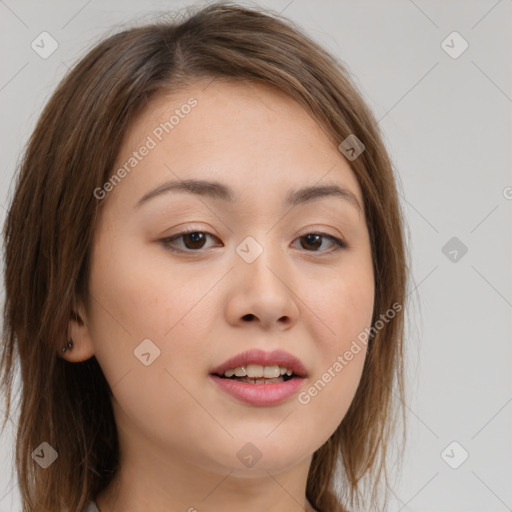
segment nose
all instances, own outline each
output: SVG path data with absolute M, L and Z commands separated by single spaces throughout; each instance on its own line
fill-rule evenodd
M 276 251 L 265 250 L 250 264 L 240 258 L 237 262 L 230 278 L 231 285 L 226 310 L 226 315 L 229 323 L 240 326 L 249 323 L 257 324 L 265 330 L 277 329 L 286 330 L 295 325 L 299 317 L 298 297 L 293 289 L 293 279 L 290 271 Z

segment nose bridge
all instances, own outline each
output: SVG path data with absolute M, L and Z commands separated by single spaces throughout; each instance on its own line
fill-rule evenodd
M 281 249 L 274 236 L 272 231 L 262 232 L 254 235 L 246 237 L 238 246 L 236 250 L 239 258 L 237 266 L 240 271 L 239 276 L 244 283 L 251 288 L 252 293 L 256 292 L 262 297 L 269 297 L 274 300 L 282 298 L 291 292 L 285 284 L 288 280 L 287 276 L 286 265 L 284 261 L 286 255 L 282 253 Z

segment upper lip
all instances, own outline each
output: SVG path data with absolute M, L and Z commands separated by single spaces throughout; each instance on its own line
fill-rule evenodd
M 239 354 L 227 360 L 211 370 L 211 374 L 223 375 L 226 370 L 248 365 L 249 364 L 258 364 L 264 366 L 278 365 L 292 370 L 295 376 L 306 377 L 307 375 L 305 367 L 298 357 L 292 355 L 285 351 L 279 350 L 275 350 L 271 352 L 267 352 L 257 349 L 253 349 Z

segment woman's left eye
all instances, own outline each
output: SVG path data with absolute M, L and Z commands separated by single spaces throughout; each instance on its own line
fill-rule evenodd
M 199 231 L 189 231 L 180 233 L 171 237 L 165 238 L 160 240 L 166 248 L 172 251 L 179 252 L 198 252 L 198 250 L 203 249 L 206 237 L 210 236 L 218 240 L 217 237 L 210 233 Z M 328 252 L 326 251 L 318 251 L 317 249 L 322 246 L 324 240 L 329 239 L 335 248 L 331 252 L 348 248 L 348 244 L 344 241 L 334 236 L 323 233 L 309 233 L 298 238 L 297 241 L 304 240 L 302 246 L 314 247 L 306 252 Z M 174 244 L 177 239 L 182 239 L 185 245 L 185 249 L 181 248 L 176 248 Z
M 306 240 L 306 245 L 317 247 L 322 246 L 322 241 L 326 239 L 331 241 L 333 249 L 329 252 L 333 252 L 342 249 L 347 249 L 348 245 L 345 241 L 331 235 L 323 233 L 309 233 L 302 236 L 296 240 Z M 328 252 L 326 251 L 312 251 L 315 252 Z

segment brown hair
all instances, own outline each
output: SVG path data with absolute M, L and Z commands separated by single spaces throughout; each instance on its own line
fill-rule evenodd
M 78 299 L 87 305 L 90 249 L 97 217 L 105 201 L 98 201 L 92 192 L 109 180 L 123 138 L 133 119 L 157 93 L 171 92 L 201 79 L 250 80 L 274 85 L 306 108 L 337 146 L 352 133 L 364 143 L 365 149 L 350 165 L 362 189 L 376 280 L 373 323 L 396 303 L 404 306 L 407 271 L 404 226 L 392 166 L 375 119 L 343 66 L 290 21 L 268 10 L 248 8 L 222 1 L 190 12 L 184 19 L 161 19 L 145 26 L 127 29 L 102 41 L 73 67 L 49 100 L 28 143 L 20 168 L 5 226 L 5 301 L 1 369 L 7 404 L 3 428 L 10 414 L 14 364 L 20 361 L 22 385 L 17 430 L 15 460 L 24 512 L 80 511 L 110 482 L 119 465 L 119 445 L 108 385 L 95 357 L 72 365 L 55 354 L 67 343 L 68 323 Z M 403 353 L 404 311 L 402 307 L 389 322 L 371 336 L 360 384 L 344 420 L 325 444 L 314 453 L 307 481 L 306 498 L 321 512 L 343 511 L 363 498 L 360 480 L 371 476 L 371 503 L 377 499 L 377 484 L 386 473 L 385 460 L 395 409 L 394 391 L 403 399 Z M 30 455 L 44 440 L 58 452 L 58 462 L 43 470 Z M 335 489 L 338 466 L 345 486 Z

